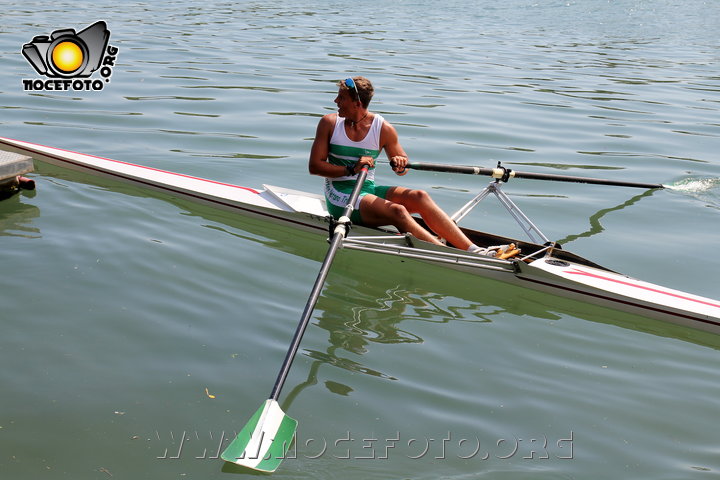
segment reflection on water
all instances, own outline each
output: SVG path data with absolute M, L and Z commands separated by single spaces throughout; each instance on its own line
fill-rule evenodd
M 619 211 L 635 204 L 642 199 L 651 196 L 656 190 L 647 190 L 642 193 L 631 198 L 621 204 L 614 207 L 603 209 L 590 216 L 590 229 L 582 233 L 570 235 L 557 241 L 560 245 L 565 245 L 580 238 L 588 238 L 594 235 L 601 233 L 605 230 L 600 221 L 604 217 L 609 213 Z
M 31 198 L 35 195 L 34 191 L 27 192 L 23 191 L 10 197 L 0 200 L 0 236 L 10 236 L 28 238 L 39 238 L 41 235 L 40 229 L 32 222 L 40 215 L 40 211 L 36 206 L 23 203 L 22 197 Z
M 414 322 L 448 323 L 453 321 L 466 322 L 489 322 L 483 312 L 487 312 L 488 316 L 498 312 L 498 308 L 426 291 L 417 288 L 410 290 L 400 287 L 396 287 L 386 290 L 385 295 L 375 296 L 377 291 L 372 285 L 353 282 L 328 280 L 324 289 L 315 316 L 318 320 L 312 325 L 327 330 L 329 346 L 325 351 L 303 349 L 302 353 L 314 360 L 308 372 L 307 379 L 295 386 L 285 400 L 282 408 L 286 409 L 303 390 L 316 384 L 319 367 L 325 365 L 337 367 L 352 373 L 360 373 L 388 380 L 398 380 L 394 376 L 369 368 L 358 361 L 346 358 L 342 352 L 352 353 L 355 358 L 370 353 L 372 343 L 389 344 L 423 343 L 423 339 L 412 331 Z M 328 390 L 338 395 L 347 396 L 354 390 L 351 386 L 328 380 L 325 385 Z M 355 299 L 353 303 L 366 304 L 353 306 L 348 314 L 342 314 L 348 297 Z

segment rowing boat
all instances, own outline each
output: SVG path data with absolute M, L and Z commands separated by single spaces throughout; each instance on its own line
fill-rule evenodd
M 522 250 L 521 256 L 505 260 L 461 251 L 450 246 L 437 246 L 397 232 L 390 228 L 374 229 L 355 226 L 342 243 L 343 248 L 414 259 L 561 296 L 715 333 L 720 333 L 720 301 L 668 288 L 633 278 L 613 271 L 563 249 L 557 244 L 549 241 L 542 233 L 502 191 L 502 182 L 495 180 L 452 217 L 459 222 L 480 200 L 489 195 L 495 195 L 522 226 L 531 240 L 524 241 L 463 228 L 464 232 L 476 245 L 485 246 L 514 243 Z M 0 137 L 0 149 L 29 156 L 40 161 L 149 188 L 166 194 L 280 224 L 326 235 L 331 222 L 321 195 L 268 185 L 258 189 L 244 187 L 32 143 Z

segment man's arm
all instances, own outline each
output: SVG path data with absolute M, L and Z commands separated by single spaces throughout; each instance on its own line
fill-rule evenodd
M 405 168 L 408 162 L 408 157 L 400 143 L 398 134 L 395 128 L 388 122 L 384 122 L 381 131 L 380 140 L 381 146 L 385 151 L 387 156 L 391 163 L 393 171 L 394 171 L 399 175 L 403 175 L 409 171 Z
M 322 117 L 318 124 L 314 141 L 311 150 L 308 165 L 309 173 L 313 175 L 317 175 L 330 178 L 342 177 L 348 173 L 344 167 L 328 163 L 329 148 L 330 140 L 335 124 L 336 114 L 329 114 Z

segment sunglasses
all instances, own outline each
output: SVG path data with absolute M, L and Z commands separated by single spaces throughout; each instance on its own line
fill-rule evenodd
M 351 90 L 354 90 L 355 94 L 355 100 L 360 100 L 359 93 L 359 92 L 355 83 L 353 79 L 352 78 L 348 78 L 344 80 L 344 83 L 347 88 Z

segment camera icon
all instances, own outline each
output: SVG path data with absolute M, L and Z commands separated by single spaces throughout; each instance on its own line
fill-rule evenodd
M 50 77 L 60 77 L 64 78 L 77 77 L 88 77 L 100 67 L 109 38 L 110 33 L 104 21 L 99 21 L 76 33 L 75 29 L 59 29 L 52 32 L 49 36 L 43 35 L 34 37 L 32 41 L 22 46 L 22 53 L 38 73 Z

